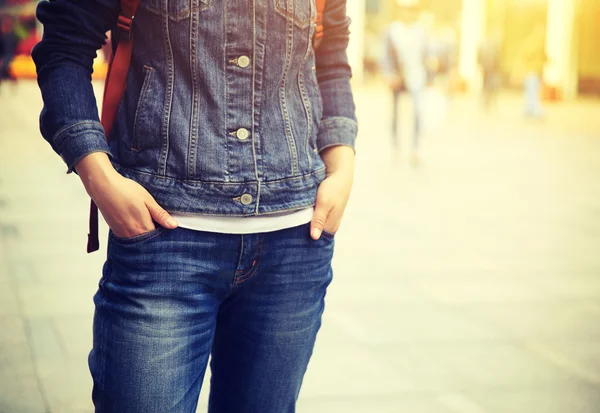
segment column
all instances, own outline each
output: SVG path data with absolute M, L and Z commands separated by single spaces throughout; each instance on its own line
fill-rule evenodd
M 481 86 L 481 75 L 478 68 L 477 57 L 478 48 L 484 39 L 486 27 L 486 14 L 487 4 L 486 0 L 463 0 L 460 40 L 459 59 L 459 74 L 467 83 L 470 90 L 478 90 Z
M 572 0 L 548 0 L 548 6 L 546 32 L 546 47 L 547 61 L 544 72 L 544 80 L 549 87 L 556 88 L 563 97 L 568 99 L 576 97 L 577 93 L 577 50 L 575 46 L 575 40 L 574 25 L 576 14 L 576 2 Z

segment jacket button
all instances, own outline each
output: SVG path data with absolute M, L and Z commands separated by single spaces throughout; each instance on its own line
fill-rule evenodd
M 253 198 L 252 195 L 248 194 L 243 194 L 240 200 L 243 205 L 249 205 L 253 202 Z
M 249 131 L 245 128 L 241 128 L 237 130 L 236 135 L 238 139 L 242 140 L 246 140 L 250 135 Z
M 237 59 L 237 63 L 239 67 L 244 68 L 248 67 L 250 63 L 250 58 L 244 54 Z

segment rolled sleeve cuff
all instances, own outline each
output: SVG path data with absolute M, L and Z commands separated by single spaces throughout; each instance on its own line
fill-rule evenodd
M 96 121 L 84 121 L 65 127 L 58 132 L 53 140 L 56 152 L 62 157 L 68 168 L 67 173 L 73 172 L 76 164 L 83 158 L 91 153 L 98 152 L 103 152 L 111 156 L 110 149 L 106 140 L 104 130 L 100 123 Z
M 317 143 L 318 151 L 320 152 L 329 147 L 341 145 L 350 147 L 354 149 L 358 128 L 357 122 L 352 119 L 344 117 L 330 117 L 322 120 L 320 124 L 317 139 Z

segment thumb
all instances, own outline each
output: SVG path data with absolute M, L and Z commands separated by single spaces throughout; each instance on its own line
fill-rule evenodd
M 317 199 L 317 202 L 311 223 L 311 237 L 315 240 L 319 239 L 323 230 L 331 209 L 331 207 L 325 203 L 319 203 Z
M 169 213 L 165 210 L 153 199 L 146 201 L 146 205 L 154 221 L 155 221 L 160 225 L 164 227 L 169 229 L 173 229 L 177 227 L 178 223 L 171 217 Z

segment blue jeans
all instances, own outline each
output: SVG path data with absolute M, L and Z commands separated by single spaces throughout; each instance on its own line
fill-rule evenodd
M 333 236 L 327 233 L 318 241 L 311 240 L 307 225 L 269 233 L 242 235 L 220 234 L 182 229 L 168 230 L 161 228 L 134 238 L 122 239 L 110 235 L 107 260 L 95 297 L 94 342 L 88 361 L 94 382 L 93 399 L 97 413 L 191 413 L 195 412 L 208 360 L 211 354 L 211 390 L 209 404 L 209 413 L 290 413 L 295 411 L 295 405 L 321 322 L 325 294 L 332 277 L 331 262 L 334 246 Z

